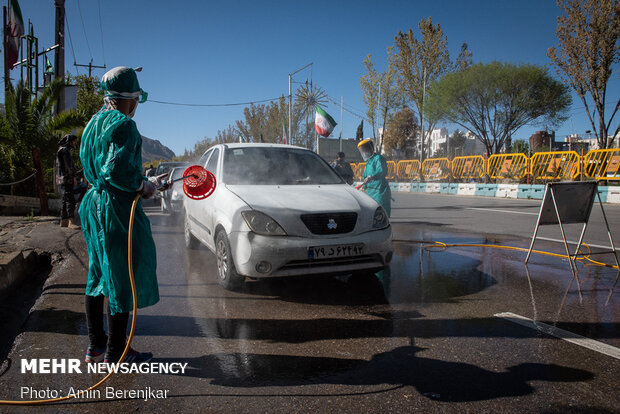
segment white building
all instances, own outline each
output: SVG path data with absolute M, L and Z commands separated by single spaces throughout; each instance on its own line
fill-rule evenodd
M 449 135 L 447 128 L 439 128 L 431 130 L 430 139 L 430 152 L 429 156 L 433 158 L 442 145 L 445 147 Z
M 475 137 L 477 136 L 468 130 L 465 134 L 466 138 L 467 138 L 463 147 L 455 153 L 452 148 L 446 148 L 452 157 L 455 156 L 482 155 L 486 153 L 486 149 L 483 143 Z M 449 134 L 447 128 L 439 128 L 432 131 L 430 137 L 430 152 L 429 157 L 435 157 L 442 146 L 445 148 L 448 141 L 453 135 Z
M 479 140 L 475 134 L 470 131 L 466 131 L 465 135 L 467 139 L 464 146 L 463 151 L 463 156 L 472 155 L 482 155 L 486 154 L 486 148 L 484 144 Z

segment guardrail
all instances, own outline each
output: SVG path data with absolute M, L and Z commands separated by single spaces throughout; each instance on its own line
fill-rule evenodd
M 579 176 L 580 170 L 579 171 L 580 157 L 575 151 L 558 151 L 556 152 L 541 152 L 533 154 L 530 160 L 530 172 L 533 177 L 537 179 L 556 180 L 571 180 Z
M 450 160 L 447 158 L 431 158 L 423 161 L 422 166 L 422 174 L 425 179 L 429 179 L 438 180 L 448 178 L 450 174 L 451 170 Z
M 529 158 L 524 153 L 495 154 L 486 159 L 482 155 L 457 157 L 451 160 L 447 158 L 431 158 L 424 160 L 422 164 L 417 160 L 387 161 L 388 169 L 387 179 L 394 181 L 399 180 L 410 181 L 422 179 L 427 180 L 445 180 L 451 176 L 455 179 L 481 179 L 486 175 L 491 179 L 509 179 L 520 180 L 529 175 L 532 180 L 573 180 L 583 175 L 584 178 L 598 180 L 620 180 L 620 148 L 613 149 L 593 150 L 582 156 L 573 151 L 540 152 L 532 154 Z M 362 162 L 357 164 L 351 163 L 356 181 L 362 178 L 366 163 Z
M 397 164 L 393 161 L 387 161 L 388 171 L 387 177 L 385 177 L 389 180 L 394 180 L 396 177 L 397 179 Z
M 620 180 L 620 148 L 614 148 L 616 149 L 593 150 L 588 152 L 583 158 L 583 164 L 584 174 L 587 178 L 601 180 Z
M 528 172 L 528 159 L 523 153 L 518 153 L 514 154 L 494 154 L 489 157 L 487 164 L 487 173 L 490 178 L 497 179 L 511 178 L 512 179 L 519 179 L 525 176 Z
M 485 159 L 480 155 L 475 156 L 471 156 L 455 157 L 452 161 L 452 169 L 453 177 L 457 179 L 463 179 L 482 178 L 485 173 Z
M 417 160 L 400 160 L 397 165 L 397 177 L 400 179 L 404 179 L 408 181 L 411 181 L 420 177 L 420 162 Z

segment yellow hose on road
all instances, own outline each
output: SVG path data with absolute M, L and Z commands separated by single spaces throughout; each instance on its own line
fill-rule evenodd
M 133 227 L 137 203 L 141 196 L 139 193 L 133 200 L 129 222 L 128 231 L 128 264 L 132 295 L 133 307 L 131 327 L 126 346 L 118 362 L 119 364 L 123 361 L 129 350 L 134 334 L 137 315 L 137 296 L 133 271 L 132 249 Z M 59 402 L 69 400 L 77 396 L 85 394 L 89 391 L 96 389 L 108 380 L 115 372 L 111 371 L 103 378 L 98 382 L 87 389 L 82 391 L 78 391 L 71 395 L 56 398 L 40 400 L 0 400 L 0 404 L 9 405 L 34 405 Z
M 419 240 L 397 240 L 392 241 L 399 242 L 421 244 L 426 245 L 422 247 L 428 250 L 437 247 L 442 248 L 442 251 L 450 247 L 475 247 L 490 248 L 512 250 L 528 252 L 528 248 L 487 244 L 467 243 L 455 243 L 449 244 L 437 241 Z M 588 254 L 581 257 L 577 257 L 572 260 L 587 261 L 595 265 L 620 270 L 618 266 L 597 261 L 590 258 L 591 250 L 587 244 L 583 243 L 582 245 L 588 249 Z M 569 255 L 547 252 L 548 251 L 532 250 L 532 253 L 568 259 Z

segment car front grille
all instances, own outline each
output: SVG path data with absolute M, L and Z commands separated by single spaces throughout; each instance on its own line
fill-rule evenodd
M 303 214 L 302 213 L 301 219 L 311 233 L 321 235 L 340 234 L 352 232 L 354 230 L 357 219 L 357 213 L 353 212 L 340 212 L 338 213 Z
M 361 255 L 363 256 L 348 257 L 310 260 L 299 260 L 288 262 L 278 270 L 282 271 L 302 269 L 320 268 L 325 267 L 344 266 L 364 264 L 376 262 L 380 262 L 380 257 L 373 255 Z

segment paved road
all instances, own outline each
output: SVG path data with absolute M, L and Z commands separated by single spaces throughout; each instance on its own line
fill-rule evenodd
M 392 221 L 396 223 L 409 223 L 449 231 L 517 236 L 528 240 L 532 238 L 542 200 L 510 199 L 416 193 L 394 193 L 395 201 L 392 206 Z M 589 244 L 604 246 L 609 249 L 610 243 L 600 206 L 597 202 L 593 207 L 584 241 Z M 605 213 L 616 240 L 616 248 L 620 249 L 620 205 L 604 204 Z M 537 239 L 551 239 L 561 242 L 562 238 L 559 226 L 542 226 Z M 569 241 L 577 242 L 582 228 L 581 224 L 568 224 L 565 229 Z
M 149 209 L 159 255 L 160 304 L 139 312 L 134 348 L 155 352 L 157 362 L 188 362 L 188 371 L 182 375 L 119 374 L 106 384 L 118 390 L 150 388 L 169 391 L 167 399 L 109 399 L 102 403 L 83 400 L 78 404 L 41 407 L 44 412 L 64 410 L 110 412 L 144 411 L 153 412 L 189 411 L 216 412 L 572 412 L 617 412 L 620 402 L 617 387 L 620 337 L 618 289 L 609 294 L 617 273 L 600 267 L 580 267 L 583 300 L 581 304 L 574 282 L 571 287 L 567 261 L 540 256 L 526 270 L 522 252 L 484 248 L 457 247 L 434 252 L 415 243 L 395 242 L 395 258 L 389 271 L 367 280 L 317 278 L 248 282 L 242 292 L 227 292 L 217 285 L 214 256 L 206 250 L 185 251 L 181 228 L 169 217 Z M 0 396 L 18 399 L 20 386 L 66 390 L 71 386 L 84 387 L 101 377 L 94 375 L 47 375 L 19 374 L 20 358 L 80 357 L 86 344 L 83 313 L 84 265 L 76 261 L 50 280 L 9 360 L 0 371 Z M 486 242 L 526 246 L 536 217 L 520 213 L 537 211 L 537 202 L 417 194 L 395 195 L 394 230 L 396 240 L 439 240 L 451 242 Z M 537 248 L 562 252 L 560 243 L 542 240 Z M 78 236 L 69 241 L 77 253 L 83 249 L 83 241 Z M 577 345 L 558 337 L 578 338 L 576 333 L 588 338 Z M 542 333 L 536 328 L 553 330 L 557 336 Z M 609 215 L 617 218 L 619 210 L 609 207 Z

